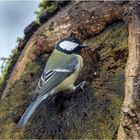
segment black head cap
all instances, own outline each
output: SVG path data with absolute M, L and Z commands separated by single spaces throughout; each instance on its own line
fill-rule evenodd
M 88 46 L 82 45 L 82 42 L 78 39 L 74 37 L 67 37 L 63 39 L 57 44 L 56 49 L 62 52 L 69 54 L 75 53 L 79 53 L 81 49 L 86 47 Z

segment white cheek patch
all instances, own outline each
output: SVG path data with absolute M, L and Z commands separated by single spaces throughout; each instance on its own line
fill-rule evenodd
M 69 41 L 64 41 L 60 43 L 59 46 L 63 49 L 68 51 L 72 51 L 73 50 L 78 46 L 79 46 L 79 44 Z

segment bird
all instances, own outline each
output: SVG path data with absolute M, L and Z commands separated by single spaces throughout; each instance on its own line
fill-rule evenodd
M 47 62 L 44 70 L 39 80 L 37 87 L 35 91 L 35 97 L 20 119 L 17 125 L 18 128 L 24 127 L 31 116 L 32 114 L 42 101 L 49 97 L 54 95 L 60 92 L 67 90 L 74 91 L 79 87 L 81 87 L 83 90 L 83 86 L 87 83 L 84 81 L 82 82 L 76 86 L 74 84 L 77 78 L 83 67 L 83 59 L 81 55 L 80 56 L 81 49 L 88 47 L 87 45 L 81 43 L 81 42 L 78 38 L 69 36 L 60 40 L 56 45 Z

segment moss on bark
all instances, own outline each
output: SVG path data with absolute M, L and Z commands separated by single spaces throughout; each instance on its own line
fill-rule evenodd
M 124 95 L 124 69 L 127 57 L 127 42 L 128 34 L 127 30 L 125 26 L 122 22 L 119 22 L 111 25 L 101 33 L 85 41 L 90 47 L 90 48 L 82 52 L 84 59 L 85 64 L 82 72 L 77 80 L 77 84 L 84 80 L 90 82 L 90 83 L 85 91 L 68 94 L 62 93 L 57 95 L 54 99 L 50 99 L 42 103 L 36 110 L 28 123 L 25 128 L 20 130 L 15 127 L 22 114 L 28 106 L 33 92 L 36 87 L 39 78 L 44 68 L 47 59 L 49 55 L 44 55 L 37 57 L 35 61 L 28 64 L 21 78 L 14 85 L 10 90 L 9 96 L 4 100 L 0 103 L 0 138 L 93 138 L 105 138 L 109 139 L 114 137 L 118 128 L 119 124 L 119 115 Z

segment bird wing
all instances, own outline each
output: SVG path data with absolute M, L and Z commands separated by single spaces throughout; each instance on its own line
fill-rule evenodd
M 27 109 L 24 113 L 17 125 L 19 127 L 23 127 L 27 122 L 31 116 L 34 111 L 42 101 L 48 97 L 52 94 L 53 94 L 53 90 L 52 89 L 60 83 L 67 77 L 76 70 L 76 69 L 78 62 L 77 58 L 72 56 L 67 59 L 61 59 L 64 61 L 60 63 L 60 60 L 58 60 L 57 69 L 56 67 L 46 68 L 45 69 L 38 83 L 38 85 L 36 91 L 37 96 L 35 98 Z M 47 64 L 46 67 L 48 66 Z M 53 58 L 52 59 L 53 61 Z
M 78 63 L 77 57 L 76 56 L 72 56 L 66 59 L 61 59 L 61 62 L 58 60 L 57 66 L 54 66 L 53 68 L 46 70 L 45 68 L 45 70 L 41 76 L 40 81 L 39 79 L 38 85 L 36 89 L 36 93 L 39 95 L 42 95 L 51 90 L 60 83 L 72 73 L 75 71 Z

